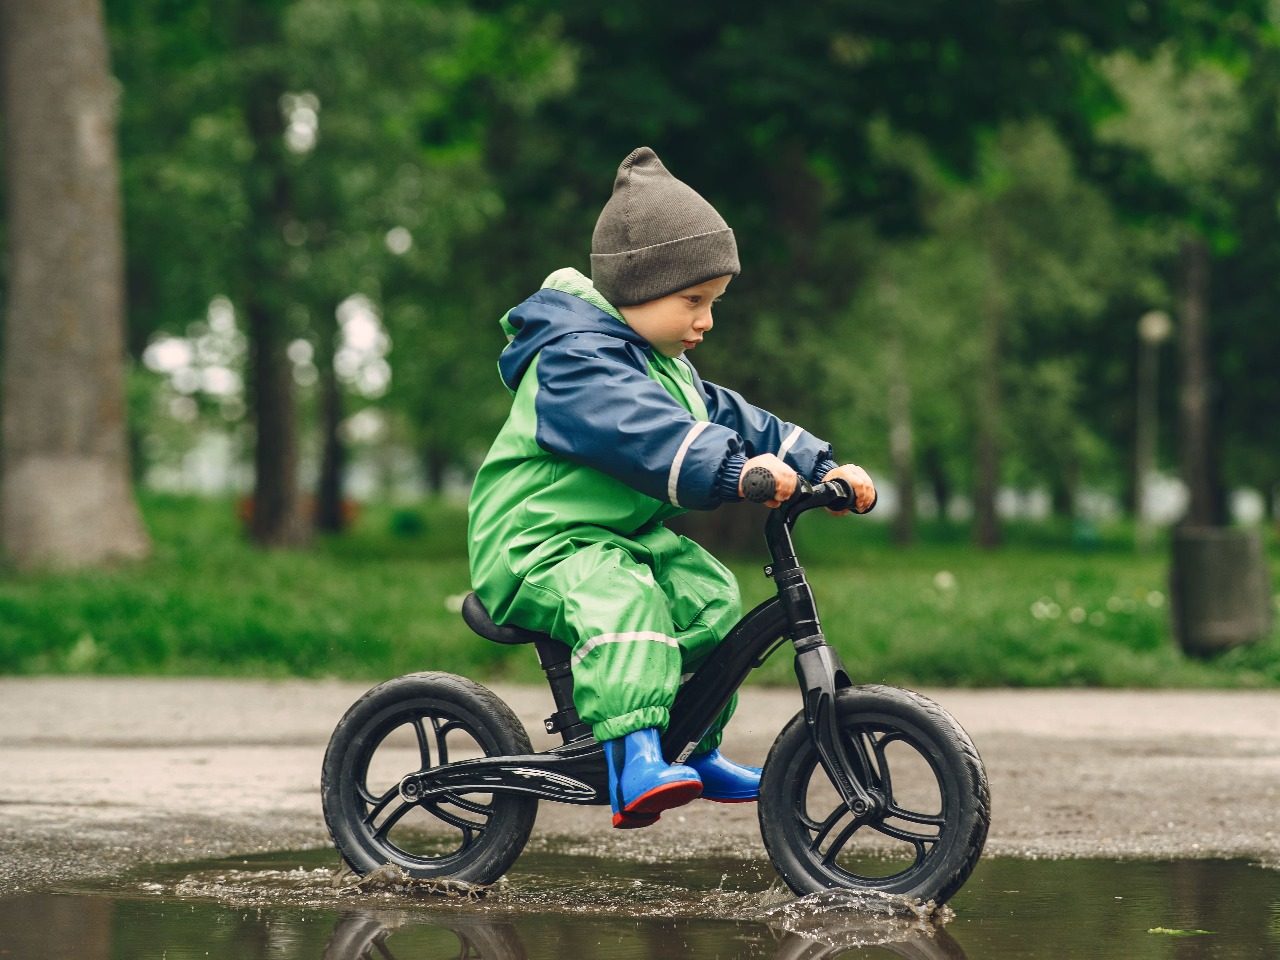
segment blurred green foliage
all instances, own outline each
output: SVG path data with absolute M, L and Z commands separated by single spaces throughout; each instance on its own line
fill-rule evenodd
M 602 5 L 581 0 L 105 0 L 116 76 L 128 251 L 129 417 L 137 476 L 158 465 L 182 473 L 212 435 L 242 464 L 251 450 L 245 303 L 265 304 L 288 332 L 305 462 L 319 459 L 318 377 L 336 369 L 346 395 L 344 440 L 387 490 L 405 469 L 466 481 L 506 414 L 509 400 L 497 377 L 498 317 L 561 265 L 587 270 L 591 231 L 621 157 L 647 142 L 735 226 L 743 265 L 696 360 L 703 374 L 812 429 L 886 480 L 901 436 L 919 488 L 977 499 L 976 450 L 989 433 L 1003 486 L 1052 493 L 1053 523 L 1006 526 L 1003 554 L 974 556 L 966 527 L 925 516 L 913 552 L 895 552 L 882 525 L 813 523 L 801 532 L 831 637 L 861 677 L 912 684 L 1273 685 L 1280 681 L 1278 637 L 1207 663 L 1184 660 L 1168 640 L 1164 557 L 1132 555 L 1130 530 L 1080 516 L 1082 494 L 1131 492 L 1137 318 L 1151 309 L 1175 310 L 1180 239 L 1201 236 L 1212 252 L 1210 363 L 1223 486 L 1253 485 L 1280 510 L 1280 449 L 1267 426 L 1280 420 L 1280 162 L 1280 12 L 1262 0 L 1072 5 L 984 0 L 958 5 L 845 0 L 796 9 L 762 2 Z M 386 676 L 431 666 L 488 677 L 538 678 L 533 656 L 477 641 L 449 608 L 467 589 L 464 516 L 447 502 L 371 504 L 348 536 L 320 538 L 308 553 L 260 555 L 242 539 L 233 502 L 143 494 L 157 556 L 136 569 L 0 579 L 0 672 L 139 672 Z M 342 309 L 356 298 L 377 321 L 390 377 L 364 378 L 369 360 L 343 362 Z M 1175 463 L 1176 373 L 1172 348 L 1160 358 L 1161 466 Z M 751 601 L 768 588 L 750 560 L 735 564 Z M 190 356 L 159 364 L 148 350 L 168 338 Z M 787 657 L 776 658 L 763 676 L 790 683 Z
M 363 456 L 379 445 L 408 448 L 433 484 L 474 468 L 506 412 L 507 398 L 492 368 L 503 343 L 495 320 L 560 265 L 586 268 L 591 230 L 619 160 L 638 143 L 652 144 L 677 174 L 713 200 L 737 231 L 743 266 L 697 359 L 701 372 L 833 440 L 845 454 L 887 472 L 891 435 L 909 427 L 918 480 L 941 492 L 977 494 L 973 452 L 983 430 L 997 449 L 997 482 L 1052 491 L 1056 511 L 1070 515 L 1087 488 L 1126 497 L 1131 489 L 1136 318 L 1173 305 L 1178 237 L 1194 228 L 1213 242 L 1213 370 L 1224 483 L 1271 491 L 1280 477 L 1280 453 L 1259 425 L 1280 414 L 1277 209 L 1280 187 L 1273 151 L 1280 84 L 1280 44 L 1273 6 L 1259 0 L 1074 6 L 1050 3 L 890 4 L 845 0 L 797 12 L 770 4 L 660 2 L 616 8 L 587 2 L 368 0 L 106 1 L 121 105 L 132 354 L 160 335 L 204 336 L 210 300 L 223 294 L 237 311 L 266 288 L 291 337 L 309 346 L 298 365 L 304 451 L 318 447 L 315 376 L 341 352 L 337 307 L 354 294 L 366 299 L 389 337 L 390 380 L 370 387 L 346 370 L 347 415 L 372 406 L 382 427 L 349 441 Z M 178 462 L 199 430 L 230 432 L 242 450 L 245 403 L 144 371 L 135 392 L 135 447 L 148 463 Z M 263 110 L 279 128 L 282 148 L 266 157 L 251 129 Z M 1173 413 L 1173 352 L 1165 350 L 1161 408 Z M 1164 416 L 1161 464 L 1174 463 L 1174 417 Z M 266 179 L 282 197 L 273 219 L 260 215 Z M 910 387 L 895 414 L 884 400 L 896 383 Z
M 0 673 L 215 674 L 246 676 L 334 676 L 374 680 L 423 669 L 441 669 L 483 679 L 541 680 L 533 650 L 504 648 L 471 635 L 457 611 L 468 586 L 463 508 L 438 500 L 416 506 L 422 528 L 407 532 L 404 509 L 368 508 L 347 536 L 321 539 L 310 551 L 262 553 L 242 537 L 231 501 L 150 495 L 142 503 L 156 546 L 154 558 L 140 565 L 95 573 L 11 576 L 0 582 Z M 975 554 L 959 526 L 925 525 L 922 544 L 907 552 L 890 546 L 884 525 L 812 514 L 797 531 L 797 544 L 815 587 L 827 634 L 857 679 L 911 685 L 1178 687 L 1271 687 L 1280 685 L 1280 628 L 1268 641 L 1206 661 L 1189 660 L 1168 640 L 1163 562 L 1134 556 L 1124 527 L 1104 531 L 1089 550 L 1071 547 L 1069 526 L 1013 527 L 1006 551 Z M 768 596 L 762 536 L 758 551 L 732 561 L 748 606 Z M 783 650 L 759 672 L 764 683 L 793 684 L 792 660 Z M 740 523 L 758 525 L 762 511 L 737 507 Z

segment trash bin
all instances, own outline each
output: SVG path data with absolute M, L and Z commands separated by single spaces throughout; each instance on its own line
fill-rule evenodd
M 1261 535 L 1254 530 L 1208 527 L 1182 527 L 1174 530 L 1170 587 L 1171 607 L 1174 635 L 1183 650 L 1189 655 L 1208 656 L 1235 646 L 1257 642 L 1269 634 L 1272 621 L 1270 577 Z

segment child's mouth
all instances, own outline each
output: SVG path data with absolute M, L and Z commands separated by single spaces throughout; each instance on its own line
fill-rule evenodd
M 700 338 L 699 340 L 686 340 L 682 341 L 684 347 L 686 351 L 694 349 L 701 342 Z

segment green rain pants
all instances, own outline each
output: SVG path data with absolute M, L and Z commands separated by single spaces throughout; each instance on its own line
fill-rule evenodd
M 683 678 L 694 671 L 736 623 L 741 613 L 737 582 L 729 570 L 699 545 L 654 523 L 628 538 L 613 533 L 608 540 L 569 537 L 572 552 L 555 562 L 542 565 L 523 579 L 507 621 L 544 631 L 571 646 L 575 707 L 600 742 L 652 727 L 665 731 L 672 703 Z M 697 753 L 716 748 L 736 704 L 736 695 L 700 742 Z

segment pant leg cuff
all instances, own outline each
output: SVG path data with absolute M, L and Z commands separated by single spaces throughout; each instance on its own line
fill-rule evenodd
M 716 730 L 707 734 L 699 743 L 694 751 L 694 755 L 701 755 L 718 748 L 723 739 L 723 730 Z
M 618 717 L 610 718 L 592 726 L 593 735 L 600 742 L 619 738 L 640 730 L 656 727 L 660 732 L 665 731 L 669 721 L 669 711 L 667 707 L 649 706 L 629 712 Z

